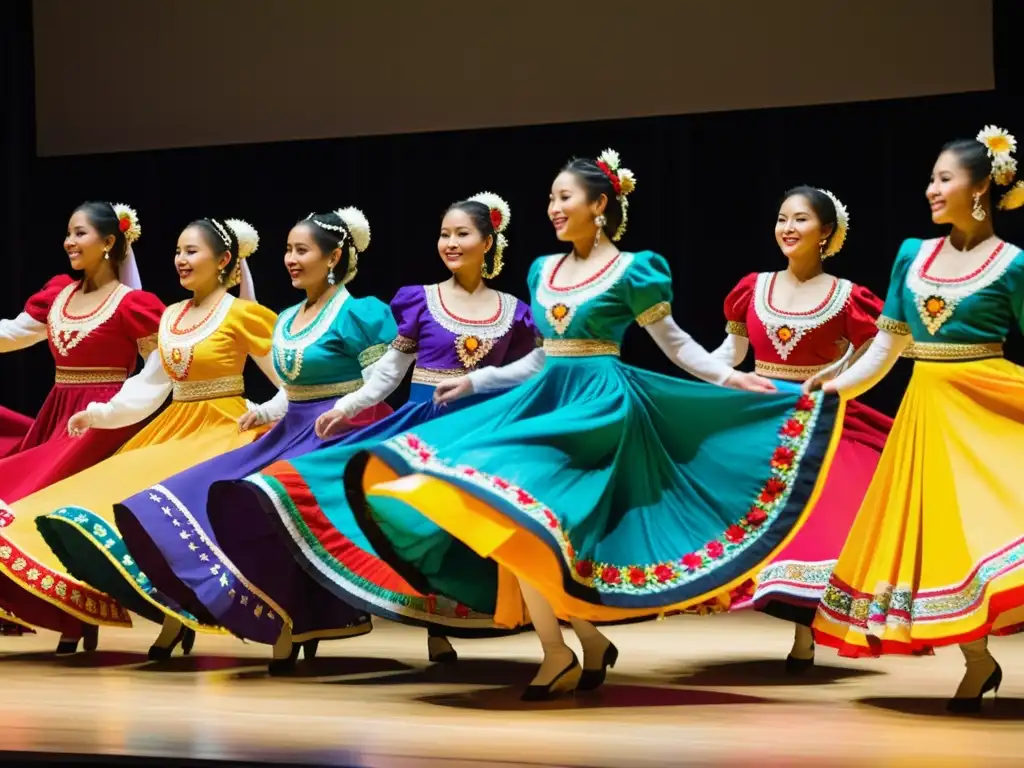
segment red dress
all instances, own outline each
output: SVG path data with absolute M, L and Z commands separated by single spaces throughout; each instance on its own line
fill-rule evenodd
M 31 428 L 33 420 L 28 417 L 0 406 L 0 458 L 10 455 L 17 450 L 27 433 Z
M 747 582 L 732 594 L 731 611 L 750 607 L 809 626 L 872 477 L 893 419 L 856 401 L 847 402 L 843 429 L 830 470 L 818 499 L 798 533 L 759 574 L 755 585 Z M 850 344 L 855 350 L 874 337 L 883 302 L 867 289 L 837 278 L 828 297 L 814 310 L 797 314 L 785 312 L 771 303 L 777 272 L 746 275 L 727 297 L 725 304 L 728 333 L 747 338 L 755 356 L 755 372 L 772 379 L 802 382 L 840 358 Z
M 101 306 L 87 316 L 78 317 L 67 314 L 67 305 L 81 284 L 67 276 L 57 276 L 28 301 L 24 311 L 36 321 L 47 325 L 47 339 L 56 364 L 55 383 L 31 427 L 12 451 L 0 459 L 0 502 L 11 504 L 38 490 L 87 468 L 110 456 L 142 427 L 145 423 L 114 430 L 89 429 L 81 438 L 71 438 L 67 432 L 68 419 L 92 401 L 107 402 L 134 370 L 140 353 L 144 357 L 155 348 L 157 329 L 165 305 L 151 293 L 119 286 Z

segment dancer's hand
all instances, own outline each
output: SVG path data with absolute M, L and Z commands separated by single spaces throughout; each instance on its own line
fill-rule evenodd
M 332 409 L 318 416 L 315 426 L 316 435 L 321 439 L 328 439 L 344 432 L 351 428 L 351 425 L 341 411 L 336 409 Z
M 726 382 L 726 386 L 737 389 L 751 392 L 764 393 L 773 393 L 778 391 L 775 384 L 769 380 L 754 373 L 745 373 L 737 372 L 732 374 Z
M 827 379 L 818 375 L 805 380 L 802 386 L 802 392 L 805 394 L 809 394 L 821 390 L 826 382 Z
M 254 410 L 246 413 L 238 419 L 238 428 L 241 433 L 257 427 L 262 426 L 262 419 L 261 415 L 258 411 Z
M 67 427 L 68 434 L 73 437 L 79 437 L 87 431 L 91 426 L 91 419 L 89 415 L 86 411 L 81 411 L 70 417 Z
M 434 403 L 438 405 L 443 405 L 456 400 L 467 396 L 473 393 L 473 386 L 468 376 L 460 376 L 453 379 L 443 381 L 436 386 L 434 394 Z

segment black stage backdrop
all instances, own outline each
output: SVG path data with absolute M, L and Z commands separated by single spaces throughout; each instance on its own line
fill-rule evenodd
M 171 263 L 179 229 L 197 216 L 244 217 L 260 230 L 261 247 L 251 260 L 259 301 L 278 310 L 299 301 L 282 268 L 283 244 L 289 227 L 308 212 L 355 204 L 367 213 L 374 235 L 351 291 L 388 300 L 401 285 L 436 281 L 447 276 L 434 248 L 440 213 L 451 202 L 488 188 L 508 199 L 512 210 L 507 266 L 495 286 L 524 297 L 527 268 L 532 258 L 560 249 L 544 213 L 550 182 L 561 165 L 573 155 L 594 155 L 610 145 L 638 177 L 624 248 L 661 251 L 673 266 L 676 293 L 673 310 L 680 324 L 711 349 L 723 339 L 722 301 L 729 289 L 747 272 L 780 268 L 784 263 L 774 243 L 774 217 L 782 191 L 804 182 L 834 190 L 850 209 L 852 225 L 847 247 L 827 268 L 885 295 L 891 262 L 903 237 L 936 235 L 923 194 L 937 149 L 949 138 L 973 136 L 984 124 L 996 123 L 1023 137 L 1021 72 L 1014 33 L 1024 27 L 1024 9 L 1018 0 L 995 1 L 996 92 L 906 100 L 508 129 L 47 158 L 35 157 L 30 0 L 9 0 L 0 10 L 6 71 L 3 86 L 7 203 L 3 210 L 7 283 L 0 293 L 0 316 L 14 317 L 27 297 L 67 264 L 61 246 L 69 211 L 86 198 L 128 202 L 139 211 L 144 233 L 136 249 L 145 286 L 169 303 L 184 298 Z M 0 404 L 33 413 L 49 389 L 53 365 L 44 347 L 2 357 Z M 664 372 L 675 371 L 644 333 L 633 328 L 624 357 L 635 364 Z M 92 103 L 88 81 L 68 96 L 101 121 L 131 120 L 132 95 L 117 104 Z M 910 365 L 904 363 L 865 400 L 893 414 L 906 381 Z M 999 216 L 997 227 L 1005 238 L 1024 244 L 1024 211 Z M 804 61 L 798 52 L 779 50 L 793 61 L 793 78 L 809 67 L 829 67 L 829 61 Z M 957 56 L 955 29 L 947 39 L 935 40 L 935 56 Z M 269 396 L 269 385 L 252 375 L 251 398 Z M 110 57 L 112 78 L 120 65 L 114 45 L 96 54 Z M 458 109 L 458 99 L 441 88 L 438 92 Z M 1019 339 L 1014 338 L 1010 356 L 1020 359 Z M 333 107 L 328 97 L 312 108 Z M 339 109 L 361 109 L 341 101 Z

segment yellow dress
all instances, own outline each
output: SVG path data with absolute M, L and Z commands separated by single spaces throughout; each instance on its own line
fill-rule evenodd
M 874 476 L 830 580 L 813 625 L 817 641 L 851 657 L 917 653 L 939 646 L 973 641 L 988 634 L 1010 634 L 1024 627 L 1024 497 L 1018 476 L 1024 451 L 1024 369 L 1002 358 L 1003 340 L 1010 325 L 1024 323 L 1024 257 L 1018 247 L 994 239 L 977 247 L 992 251 L 981 268 L 958 280 L 931 277 L 929 265 L 946 245 L 944 240 L 906 240 L 897 257 L 880 327 L 891 333 L 913 336 L 905 356 L 915 359 L 913 374 Z
M 113 547 L 120 537 L 113 523 L 113 505 L 169 476 L 250 442 L 267 430 L 238 431 L 237 420 L 249 407 L 244 397 L 242 373 L 248 356 L 252 356 L 266 373 L 273 371 L 270 352 L 276 313 L 260 305 L 226 295 L 203 321 L 190 328 L 182 328 L 179 321 L 188 305 L 184 302 L 168 307 L 161 320 L 158 352 L 109 404 L 89 406 L 94 423 L 110 428 L 127 421 L 145 419 L 172 394 L 172 403 L 112 457 L 84 471 L 18 501 L 10 509 L 15 519 L 0 531 L 0 608 L 29 624 L 78 637 L 82 623 L 123 627 L 132 623 L 127 608 L 158 622 L 169 612 L 196 628 L 195 623 L 153 598 L 128 607 L 88 585 L 89 569 L 100 564 L 124 570 L 129 564 L 114 560 L 105 547 Z

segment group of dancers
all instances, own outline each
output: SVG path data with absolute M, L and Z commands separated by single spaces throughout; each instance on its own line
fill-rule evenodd
M 1020 181 L 999 199 L 993 186 L 1014 183 L 1014 137 L 989 125 L 974 139 L 951 142 L 938 155 L 926 193 L 934 223 L 950 227 L 944 238 L 906 240 L 897 255 L 886 300 L 823 269 L 848 238 L 849 212 L 833 193 L 805 185 L 785 193 L 774 229 L 787 269 L 744 276 L 725 299 L 726 339 L 709 353 L 674 322 L 669 263 L 655 252 L 619 250 L 636 181 L 614 150 L 566 164 L 552 183 L 547 215 L 567 252 L 535 259 L 529 271 L 529 304 L 487 286 L 507 259 L 509 206 L 492 192 L 454 203 L 443 215 L 437 248 L 451 278 L 437 284 L 401 287 L 389 304 L 347 291 L 371 237 L 367 218 L 354 207 L 305 216 L 288 233 L 284 265 L 305 300 L 278 315 L 256 302 L 247 260 L 259 245 L 256 231 L 242 220 L 207 218 L 189 223 L 178 237 L 174 264 L 189 300 L 168 306 L 141 288 L 133 247 L 142 230 L 130 207 L 90 201 L 72 212 L 64 245 L 76 277 L 54 276 L 14 319 L 0 321 L 0 353 L 47 341 L 56 364 L 55 383 L 35 420 L 0 410 L 0 618 L 6 633 L 44 629 L 59 633 L 58 655 L 96 649 L 100 626 L 129 627 L 133 614 L 160 625 L 149 659 L 191 652 L 198 633 L 224 633 L 272 647 L 271 674 L 286 674 L 322 640 L 366 634 L 376 616 L 424 627 L 431 662 L 456 662 L 452 639 L 535 631 L 544 657 L 523 698 L 536 701 L 599 687 L 620 653 L 597 627 L 685 612 L 759 610 L 795 624 L 786 669 L 796 674 L 814 664 L 816 642 L 852 657 L 920 653 L 958 643 L 968 668 L 948 708 L 974 712 L 1003 675 L 987 647 L 988 635 L 1014 633 L 1024 625 L 1024 503 L 1012 475 L 1024 445 L 1024 372 L 1002 357 L 1010 324 L 1024 322 L 1024 256 L 993 232 L 994 211 L 1024 204 Z M 916 360 L 896 422 L 853 399 L 879 381 L 901 356 Z M 699 382 L 656 374 L 621 363 L 620 344 L 636 321 L 670 360 Z M 242 371 L 250 356 L 278 391 L 259 406 L 244 399 Z M 410 400 L 395 411 L 384 402 L 412 369 Z M 570 624 L 582 647 L 583 663 L 564 641 L 560 622 Z M 734 370 L 753 350 L 754 372 Z

